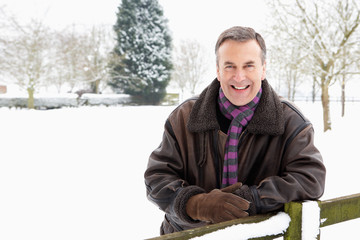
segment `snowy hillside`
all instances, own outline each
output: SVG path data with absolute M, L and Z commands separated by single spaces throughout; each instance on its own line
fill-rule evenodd
M 142 239 L 158 236 L 163 213 L 146 199 L 143 175 L 149 154 L 160 144 L 165 118 L 175 107 L 143 107 L 88 107 L 41 111 L 0 108 L 0 239 L 125 239 L 121 236 L 132 236 L 131 239 Z M 346 116 L 343 120 L 340 116 L 340 104 L 332 103 L 333 132 L 322 133 L 321 103 L 297 103 L 314 124 L 316 131 L 316 143 L 322 153 L 328 170 L 326 190 L 322 200 L 360 192 L 358 166 L 359 159 L 357 137 L 360 133 L 358 126 L 360 119 L 360 103 L 348 103 Z M 343 225 L 322 229 L 322 239 L 337 239 L 334 234 L 341 232 L 344 238 L 349 239 L 356 234 L 360 235 L 360 228 L 352 228 L 350 232 Z M 352 221 L 359 226 L 360 221 Z

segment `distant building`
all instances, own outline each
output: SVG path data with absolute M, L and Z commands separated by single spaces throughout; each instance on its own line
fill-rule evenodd
M 7 86 L 5 85 L 0 84 L 0 94 L 4 94 L 7 93 Z

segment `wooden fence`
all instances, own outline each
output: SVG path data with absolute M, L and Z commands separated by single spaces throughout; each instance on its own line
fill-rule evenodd
M 360 194 L 356 194 L 324 201 L 316 201 L 317 204 L 320 210 L 320 214 L 317 227 L 319 228 L 327 226 L 358 218 L 360 218 Z M 175 233 L 165 235 L 149 239 L 147 240 L 183 240 L 201 236 L 232 226 L 242 224 L 244 225 L 252 223 L 260 223 L 276 215 L 278 213 L 268 213 L 270 214 L 258 215 L 249 217 L 220 223 Z M 288 227 L 284 233 L 263 236 L 251 239 L 274 239 L 282 236 L 287 240 L 293 240 L 302 239 L 302 218 L 303 202 L 292 202 L 285 204 L 284 210 L 289 216 L 291 220 Z M 317 239 L 320 239 L 320 231 L 318 231 Z

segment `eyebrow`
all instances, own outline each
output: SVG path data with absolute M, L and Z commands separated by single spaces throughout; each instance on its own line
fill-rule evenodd
M 229 61 L 227 61 L 223 64 L 226 65 L 234 65 L 234 63 Z
M 248 61 L 244 64 L 246 65 L 251 64 L 255 64 L 255 61 L 251 60 L 249 61 Z
M 244 65 L 253 64 L 255 64 L 255 61 L 251 60 L 250 60 L 246 62 L 245 61 Z M 225 63 L 224 61 L 224 65 L 234 65 L 234 63 L 230 61 L 226 61 Z

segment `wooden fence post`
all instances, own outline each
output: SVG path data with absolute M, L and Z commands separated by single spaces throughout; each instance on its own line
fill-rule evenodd
M 320 202 L 321 212 L 321 216 L 322 221 L 320 227 L 323 227 L 339 223 L 345 221 L 360 218 L 360 193 L 356 194 L 342 197 L 328 200 Z
M 291 220 L 288 228 L 284 235 L 284 239 L 287 240 L 301 240 L 302 222 L 302 203 L 300 202 L 291 202 L 285 204 L 285 212 L 290 216 Z
M 323 227 L 358 218 L 360 218 L 360 193 L 324 201 L 316 201 L 319 208 L 318 210 L 313 204 L 307 206 L 308 202 L 291 202 L 286 204 L 284 209 L 291 219 L 288 229 L 283 235 L 285 240 L 299 240 L 303 237 L 310 233 L 312 238 L 320 239 L 320 231 L 316 232 L 315 230 L 318 230 Z M 164 235 L 159 237 L 151 238 L 151 240 L 181 240 L 190 239 L 198 236 L 202 236 L 209 233 L 235 225 L 256 223 L 264 221 L 277 214 L 275 212 L 262 215 L 257 215 L 253 216 L 220 223 L 175 233 Z M 283 234 L 278 234 L 276 235 L 252 238 L 255 239 L 275 239 Z M 311 214 L 313 210 L 315 214 Z M 320 211 L 317 213 L 314 211 Z

